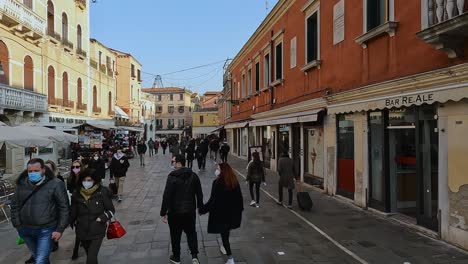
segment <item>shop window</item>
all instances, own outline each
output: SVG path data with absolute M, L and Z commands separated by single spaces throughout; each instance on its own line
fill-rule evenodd
M 24 59 L 24 88 L 28 90 L 34 91 L 34 67 L 32 58 L 30 56 L 26 56 Z
M 306 64 L 310 63 L 318 59 L 319 35 L 318 18 L 318 12 L 314 13 L 306 19 Z
M 323 128 L 319 127 L 315 127 L 313 128 L 309 128 L 305 129 L 306 148 L 305 165 L 305 171 L 306 175 L 310 175 L 310 176 L 318 178 L 323 179 L 324 175 L 324 153 L 323 151 L 324 147 Z M 312 184 L 316 184 L 315 180 Z
M 367 31 L 369 31 L 387 22 L 388 20 L 389 0 L 367 0 L 367 8 L 366 12 L 367 24 Z
M 283 43 L 280 43 L 276 45 L 275 50 L 275 78 L 276 80 L 280 80 L 283 79 Z

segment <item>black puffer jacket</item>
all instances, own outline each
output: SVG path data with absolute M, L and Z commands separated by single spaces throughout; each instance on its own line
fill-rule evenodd
M 201 208 L 203 205 L 203 195 L 200 181 L 198 176 L 189 168 L 181 168 L 170 173 L 167 180 L 162 203 L 160 215 L 164 216 L 168 214 L 177 214 L 190 213 L 194 212 L 197 208 Z
M 111 178 L 115 176 L 116 177 L 125 177 L 128 169 L 130 165 L 127 158 L 124 156 L 118 158 L 117 155 L 114 155 L 111 162 L 110 166 L 109 166 Z
M 53 173 L 48 169 L 46 169 L 45 178 L 40 188 L 25 204 L 20 211 L 21 205 L 36 187 L 29 182 L 27 171 L 23 171 L 18 178 L 16 182 L 16 191 L 13 197 L 11 207 L 11 217 L 13 226 L 18 229 L 23 227 L 36 228 L 43 228 L 56 227 L 56 231 L 62 233 L 68 225 L 69 213 L 69 201 L 68 196 L 64 182 L 54 177 Z
M 105 164 L 104 159 L 103 161 L 100 157 L 98 160 L 93 159 L 91 159 L 88 165 L 88 168 L 91 168 L 95 170 L 96 175 L 100 176 L 103 180 L 105 177 L 106 171 Z
M 70 222 L 71 224 L 75 225 L 75 231 L 76 235 L 79 240 L 92 240 L 102 238 L 106 235 L 106 222 L 111 216 L 110 212 L 115 213 L 115 211 L 111 198 L 109 190 L 107 188 L 100 186 L 92 195 L 87 202 L 78 189 L 72 196 Z M 97 217 L 101 219 L 101 223 L 96 221 Z

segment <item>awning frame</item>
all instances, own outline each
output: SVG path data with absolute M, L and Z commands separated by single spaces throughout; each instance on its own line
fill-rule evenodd
M 290 114 L 274 117 L 260 119 L 251 121 L 250 124 L 251 127 L 256 127 L 273 125 L 292 124 L 297 123 L 314 122 L 318 121 L 318 114 L 325 109 L 323 108 L 319 108 L 313 110 Z

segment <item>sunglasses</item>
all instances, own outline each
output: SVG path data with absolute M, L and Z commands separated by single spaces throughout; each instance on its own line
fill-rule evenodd
M 82 166 L 72 166 L 72 168 L 80 168 Z

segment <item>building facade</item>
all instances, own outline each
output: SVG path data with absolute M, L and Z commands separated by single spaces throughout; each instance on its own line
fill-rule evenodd
M 461 172 L 468 168 L 460 159 L 468 154 L 468 147 L 462 144 L 462 134 L 467 134 L 468 80 L 466 73 L 468 62 L 462 55 L 468 48 L 462 32 L 468 20 L 467 7 L 462 0 L 450 3 L 432 0 L 403 2 L 388 0 L 354 2 L 343 0 L 326 1 L 312 0 L 280 0 L 233 60 L 225 73 L 225 89 L 232 93 L 222 103 L 231 102 L 231 117 L 225 114 L 225 128 L 234 154 L 247 158 L 250 146 L 261 147 L 266 166 L 275 170 L 279 156 L 286 152 L 294 159 L 302 180 L 323 189 L 330 195 L 338 195 L 362 207 L 371 208 L 386 214 L 397 215 L 458 246 L 468 249 L 468 211 L 461 208 L 468 192 L 468 178 Z
M 155 96 L 155 103 L 156 127 L 155 134 L 157 138 L 169 137 L 171 136 L 178 137 L 187 136 L 190 134 L 192 123 L 192 102 L 191 97 L 192 93 L 186 89 L 174 87 L 167 87 L 165 88 L 153 88 L 143 89 L 143 92 L 151 94 Z
M 143 139 L 145 140 L 149 140 L 150 138 L 155 139 L 156 133 L 155 135 L 156 127 L 156 95 L 143 92 L 141 94 L 141 103 L 142 107 L 141 112 L 142 110 L 143 126 L 144 131 L 143 134 Z
M 193 137 L 199 137 L 203 138 L 208 136 L 214 133 L 217 129 L 219 125 L 218 108 L 214 107 L 212 108 L 201 108 L 193 112 L 192 116 L 193 120 L 193 126 L 192 133 Z

